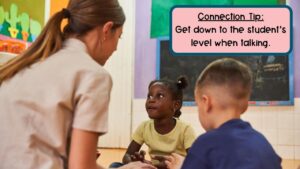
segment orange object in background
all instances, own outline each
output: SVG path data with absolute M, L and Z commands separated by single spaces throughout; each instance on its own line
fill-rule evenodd
M 67 7 L 68 3 L 68 0 L 51 0 L 50 9 L 50 16 L 51 16 L 57 12 L 62 10 L 62 9 Z M 63 20 L 61 27 L 63 28 L 67 23 L 66 20 Z
M 26 44 L 24 43 L 19 42 L 10 40 L 0 40 L 0 52 L 4 52 L 18 54 L 22 53 L 26 48 Z
M 65 9 L 68 3 L 68 0 L 51 0 L 50 9 L 50 16 L 51 16 L 55 13 L 63 9 L 64 7 Z

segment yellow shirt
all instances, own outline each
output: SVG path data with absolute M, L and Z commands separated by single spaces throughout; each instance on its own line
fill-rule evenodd
M 153 120 L 149 120 L 142 123 L 137 129 L 133 135 L 133 140 L 139 144 L 142 145 L 144 142 L 148 147 L 150 156 L 157 155 L 168 155 L 172 153 L 177 153 L 183 156 L 186 156 L 187 152 L 185 150 L 190 148 L 196 137 L 195 133 L 193 129 L 190 125 L 185 123 L 180 120 L 176 119 L 176 125 L 173 130 L 166 134 L 160 134 L 155 130 L 154 126 L 154 122 Z

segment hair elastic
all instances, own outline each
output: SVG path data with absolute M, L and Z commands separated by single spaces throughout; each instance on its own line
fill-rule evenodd
M 65 8 L 63 8 L 62 11 L 64 18 L 70 18 L 71 16 L 71 14 L 69 10 Z

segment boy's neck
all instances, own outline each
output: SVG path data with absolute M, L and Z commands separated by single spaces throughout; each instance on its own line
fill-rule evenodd
M 215 129 L 219 128 L 221 125 L 231 120 L 236 119 L 240 119 L 241 117 L 241 113 L 233 109 L 226 109 L 214 114 L 215 117 L 213 117 L 214 120 L 212 124 L 212 128 Z

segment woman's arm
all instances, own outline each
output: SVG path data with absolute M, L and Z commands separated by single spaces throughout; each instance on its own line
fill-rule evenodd
M 68 165 L 69 163 L 69 169 L 103 169 L 103 167 L 97 165 L 96 160 L 96 153 L 99 134 L 99 133 L 82 130 L 74 128 L 73 128 L 71 136 L 71 144 L 70 149 L 69 160 Z
M 131 162 L 132 158 L 131 160 L 131 157 L 133 154 L 134 156 L 137 151 L 138 153 L 142 145 L 139 144 L 133 140 L 132 140 L 128 147 L 126 152 L 124 156 L 123 155 L 123 160 L 122 160 L 124 164 L 126 164 L 130 162 Z
M 83 130 L 77 129 L 73 129 L 71 139 L 71 143 L 69 161 L 69 169 L 104 169 L 104 167 L 97 165 L 96 160 L 96 152 L 99 134 L 95 132 L 91 132 Z M 123 166 L 119 168 L 122 169 L 156 169 L 154 166 L 147 164 L 139 162 L 134 162 Z

